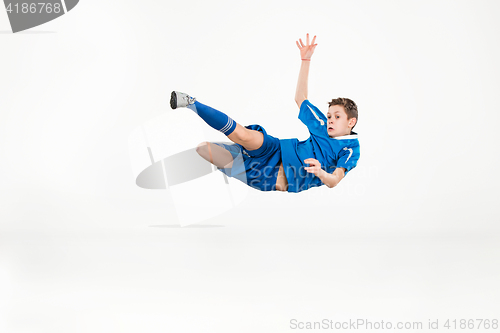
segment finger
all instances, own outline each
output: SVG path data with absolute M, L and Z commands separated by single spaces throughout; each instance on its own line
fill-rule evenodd
M 298 41 L 296 41 L 296 43 L 299 49 L 301 48 Z
M 304 47 L 303 41 L 300 39 L 299 39 L 301 47 Z
M 316 35 L 315 35 L 312 40 L 311 44 L 314 44 L 315 43 Z
M 317 172 L 317 171 L 313 169 L 308 169 L 310 170 L 305 170 L 309 173 L 311 173 L 316 174 Z
M 309 45 L 309 35 L 307 32 L 306 37 L 307 45 Z

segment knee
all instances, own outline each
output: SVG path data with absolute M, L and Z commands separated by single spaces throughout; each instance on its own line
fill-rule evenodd
M 206 147 L 208 143 L 209 142 L 204 141 L 206 142 L 202 142 L 197 145 L 196 151 L 199 152 L 203 150 L 205 148 L 206 150 Z
M 250 141 L 252 137 L 250 130 L 244 127 L 240 126 L 237 125 L 236 129 L 228 136 L 229 138 L 238 143 L 242 142 L 243 143 Z
M 205 141 L 206 142 L 202 142 L 197 146 L 196 151 L 200 156 L 206 159 L 208 159 L 208 150 L 207 146 L 209 143 Z

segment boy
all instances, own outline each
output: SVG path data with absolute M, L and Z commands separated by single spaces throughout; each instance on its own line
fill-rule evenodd
M 187 107 L 196 112 L 207 124 L 226 135 L 234 144 L 213 143 L 205 142 L 198 146 L 197 151 L 203 158 L 215 165 L 227 175 L 240 179 L 250 186 L 263 191 L 277 190 L 279 191 L 298 192 L 324 184 L 330 188 L 336 186 L 351 169 L 355 167 L 360 156 L 359 144 L 357 134 L 352 131 L 357 122 L 358 115 L 357 106 L 352 100 L 345 98 L 334 99 L 330 102 L 327 117 L 316 107 L 307 100 L 308 77 L 310 61 L 317 44 L 314 44 L 316 35 L 309 44 L 309 33 L 305 44 L 299 39 L 296 43 L 300 50 L 302 62 L 296 91 L 295 100 L 300 109 L 298 118 L 309 128 L 310 136 L 305 142 L 297 139 L 279 139 L 270 135 L 259 125 L 242 126 L 223 113 L 199 102 L 189 95 L 175 91 L 171 95 L 170 103 L 172 108 Z

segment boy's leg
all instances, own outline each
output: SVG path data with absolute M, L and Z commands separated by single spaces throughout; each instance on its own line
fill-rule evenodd
M 227 168 L 231 168 L 233 163 L 233 157 L 231 153 L 219 145 L 208 142 L 203 142 L 198 145 L 196 150 L 199 155 L 209 162 L 215 165 L 221 169 Z
M 264 139 L 263 133 L 259 131 L 248 129 L 244 127 L 237 123 L 235 130 L 227 137 L 232 141 L 241 145 L 246 149 L 250 151 L 255 150 L 261 147 L 263 143 Z
M 259 148 L 262 146 L 264 138 L 262 133 L 258 131 L 248 129 L 235 122 L 234 120 L 223 113 L 199 102 L 195 99 L 186 94 L 173 91 L 171 97 L 171 107 L 174 108 L 185 106 L 196 112 L 208 125 L 224 134 L 232 141 L 241 145 L 248 150 L 254 150 Z

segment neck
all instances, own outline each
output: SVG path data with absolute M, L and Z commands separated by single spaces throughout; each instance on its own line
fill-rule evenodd
M 349 129 L 348 132 L 346 132 L 340 136 L 350 135 L 351 133 L 351 129 Z

